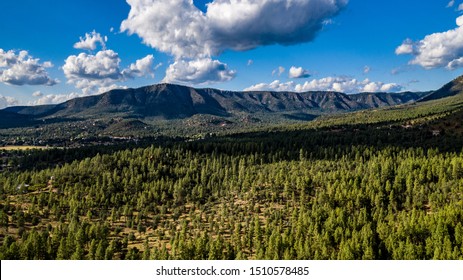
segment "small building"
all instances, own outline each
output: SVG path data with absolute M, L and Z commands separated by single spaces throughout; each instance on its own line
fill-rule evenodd
M 440 136 L 441 132 L 440 130 L 432 130 L 432 135 L 435 136 Z

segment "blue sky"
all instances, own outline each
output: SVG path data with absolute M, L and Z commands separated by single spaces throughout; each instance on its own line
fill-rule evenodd
M 74 97 L 97 94 L 113 88 L 141 86 L 163 82 L 177 83 L 199 87 L 213 87 L 230 90 L 289 90 L 294 91 L 333 90 L 351 93 L 362 91 L 381 91 L 430 90 L 435 89 L 463 73 L 463 1 L 438 0 L 434 1 L 302 0 L 226 0 L 204 1 L 170 0 L 89 1 L 18 0 L 0 2 L 0 108 L 13 105 L 58 103 Z

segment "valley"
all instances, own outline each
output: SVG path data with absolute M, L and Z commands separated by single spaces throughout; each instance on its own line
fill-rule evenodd
M 206 97 L 227 95 L 229 106 L 201 107 L 202 101 L 176 104 L 183 109 L 164 108 L 162 116 L 135 116 L 146 109 L 136 105 L 136 97 L 145 96 L 136 89 L 124 97 L 133 101 L 120 102 L 122 93 L 108 94 L 46 107 L 14 107 L 0 112 L 25 116 L 27 122 L 1 129 L 0 136 L 4 144 L 28 145 L 32 142 L 52 147 L 44 150 L 1 150 L 0 259 L 332 259 L 463 259 L 463 130 L 460 125 L 463 114 L 463 93 L 459 88 L 461 77 L 439 90 L 424 94 L 399 93 L 401 101 L 389 105 L 362 105 L 369 97 L 326 94 L 327 105 L 305 107 L 314 96 L 285 93 L 280 97 L 273 93 L 225 93 L 212 90 L 190 90 L 189 98 L 217 104 Z M 186 88 L 158 85 L 169 89 L 169 94 Z M 332 101 L 335 96 L 344 98 L 343 102 Z M 189 112 L 182 104 L 193 104 Z M 151 92 L 152 87 L 146 87 L 141 92 Z M 130 109 L 120 105 L 131 103 Z

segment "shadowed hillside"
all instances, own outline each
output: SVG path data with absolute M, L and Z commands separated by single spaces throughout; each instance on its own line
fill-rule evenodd
M 306 92 L 302 93 L 290 92 L 245 92 L 225 91 L 214 89 L 198 89 L 170 84 L 160 84 L 136 89 L 123 89 L 113 90 L 100 95 L 78 98 L 56 105 L 49 105 L 29 107 L 24 106 L 7 108 L 4 111 L 37 117 L 85 117 L 103 115 L 121 115 L 135 117 L 162 117 L 168 119 L 178 119 L 187 118 L 197 114 L 206 114 L 225 117 L 240 113 L 256 113 L 299 112 L 312 111 L 332 113 L 396 105 L 413 102 L 422 97 L 424 93 L 364 93 L 353 95 L 348 95 L 336 92 Z

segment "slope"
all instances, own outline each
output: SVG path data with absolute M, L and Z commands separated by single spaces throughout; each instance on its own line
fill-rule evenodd
M 30 107 L 25 106 L 8 108 L 3 111 L 33 116 L 37 118 L 63 117 L 68 118 L 83 118 L 103 116 L 143 117 L 161 117 L 167 119 L 183 119 L 199 114 L 204 114 L 225 117 L 241 113 L 267 113 L 296 112 L 300 113 L 310 111 L 321 113 L 334 113 L 389 106 L 393 106 L 413 102 L 422 97 L 422 93 L 365 93 L 354 95 L 348 95 L 337 92 L 272 92 L 268 91 L 256 92 L 247 92 L 225 91 L 214 89 L 198 89 L 172 84 L 160 84 L 136 89 L 123 89 L 113 90 L 100 95 L 78 98 L 56 105 L 50 105 Z
M 437 90 L 432 92 L 428 95 L 419 100 L 421 102 L 439 99 L 442 98 L 452 96 L 459 94 L 463 92 L 463 76 L 461 76 L 448 83 L 441 88 Z

